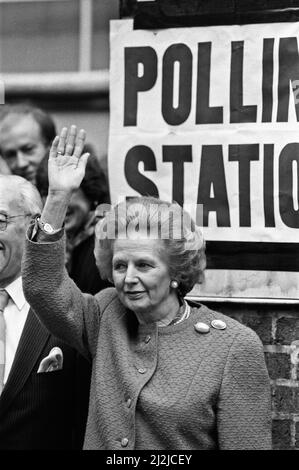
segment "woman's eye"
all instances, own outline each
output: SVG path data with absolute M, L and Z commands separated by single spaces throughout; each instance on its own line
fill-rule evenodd
M 143 269 L 150 268 L 150 265 L 148 263 L 142 262 L 143 263 L 139 263 L 139 268 Z
M 126 265 L 123 263 L 116 263 L 113 267 L 114 270 L 119 271 L 117 270 L 122 270 L 126 269 Z

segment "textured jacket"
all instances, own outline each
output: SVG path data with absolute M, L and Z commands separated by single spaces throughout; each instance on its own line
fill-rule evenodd
M 202 305 L 192 309 L 190 317 L 180 324 L 158 328 L 156 324 L 140 325 L 134 314 L 121 304 L 114 289 L 105 289 L 95 296 L 83 294 L 69 278 L 64 268 L 64 250 L 63 239 L 50 243 L 35 243 L 27 240 L 23 270 L 23 286 L 26 298 L 47 328 L 84 354 L 88 353 L 93 361 L 88 419 L 84 449 L 269 449 L 271 445 L 270 388 L 261 342 L 253 331 L 234 320 L 213 311 Z M 226 329 L 221 330 L 211 327 L 209 333 L 204 334 L 196 331 L 194 325 L 199 321 L 210 325 L 212 319 L 220 319 L 226 322 Z

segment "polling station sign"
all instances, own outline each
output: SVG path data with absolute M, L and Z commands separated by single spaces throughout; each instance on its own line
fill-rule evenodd
M 187 209 L 202 227 L 207 244 L 208 266 L 205 283 L 194 290 L 195 294 L 212 297 L 243 297 L 299 299 L 299 127 L 299 23 L 279 23 L 169 29 L 152 31 L 134 30 L 132 20 L 111 21 L 110 103 L 111 107 L 108 166 L 112 201 L 142 194 L 176 201 Z

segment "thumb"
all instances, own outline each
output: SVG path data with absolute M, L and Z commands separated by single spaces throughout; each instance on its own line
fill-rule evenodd
M 78 167 L 85 172 L 86 167 L 88 159 L 90 155 L 90 153 L 84 153 L 80 158 L 78 162 Z

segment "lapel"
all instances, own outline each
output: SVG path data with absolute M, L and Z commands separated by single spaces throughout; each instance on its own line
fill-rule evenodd
M 22 388 L 36 363 L 50 335 L 50 334 L 40 322 L 31 309 L 30 308 L 24 327 L 8 379 L 5 385 L 2 393 L 0 397 L 0 416 L 2 414 Z

